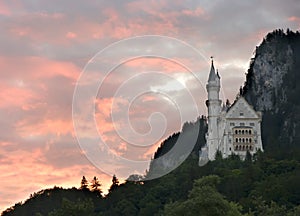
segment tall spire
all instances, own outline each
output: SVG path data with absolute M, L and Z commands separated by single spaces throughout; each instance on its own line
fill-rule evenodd
M 217 70 L 217 76 L 220 80 L 220 76 L 218 72 L 218 68 Z
M 213 81 L 214 81 L 216 77 L 215 70 L 213 62 L 213 56 L 211 56 L 211 60 L 212 58 L 211 63 L 211 67 L 209 77 L 208 82 Z

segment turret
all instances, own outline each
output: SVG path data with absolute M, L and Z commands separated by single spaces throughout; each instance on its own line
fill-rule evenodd
M 208 131 L 207 136 L 208 156 L 209 160 L 214 160 L 216 151 L 218 150 L 220 141 L 219 132 L 219 125 L 218 118 L 220 117 L 221 109 L 221 100 L 219 99 L 220 85 L 220 77 L 218 72 L 216 73 L 215 71 L 213 59 L 212 59 L 211 63 L 211 67 L 206 87 L 208 94 L 208 99 L 206 102 L 206 104 L 208 108 Z
M 206 87 L 208 94 L 208 100 L 219 100 L 220 82 L 220 77 L 218 71 L 216 74 L 213 61 L 212 59 L 211 63 L 211 67 L 208 80 L 208 85 L 207 83 Z

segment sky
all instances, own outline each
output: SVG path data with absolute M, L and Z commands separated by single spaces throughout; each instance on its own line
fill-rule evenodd
M 243 84 L 249 63 L 255 49 L 267 33 L 277 28 L 299 30 L 300 24 L 300 6 L 296 0 L 228 1 L 192 0 L 188 1 L 166 0 L 105 1 L 95 0 L 80 1 L 76 0 L 25 0 L 0 0 L 0 128 L 0 211 L 29 197 L 31 193 L 54 186 L 71 187 L 79 187 L 83 174 L 90 180 L 97 175 L 105 191 L 111 183 L 111 175 L 116 174 L 121 180 L 132 173 L 143 173 L 160 142 L 173 133 L 181 130 L 183 122 L 196 120 L 199 115 L 206 115 L 205 101 L 206 97 L 205 85 L 210 67 L 210 56 L 214 56 L 214 63 L 220 74 L 222 83 L 221 98 L 233 101 L 239 88 Z

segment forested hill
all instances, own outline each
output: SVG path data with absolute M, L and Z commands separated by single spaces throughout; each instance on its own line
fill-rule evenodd
M 228 215 L 252 215 L 265 216 L 282 215 L 293 216 L 300 215 L 300 183 L 299 118 L 300 114 L 299 105 L 300 88 L 298 83 L 300 79 L 300 36 L 299 32 L 276 30 L 265 37 L 260 45 L 256 48 L 254 57 L 251 61 L 245 84 L 239 91 L 257 110 L 263 111 L 262 133 L 265 152 L 259 152 L 253 157 L 248 154 L 244 162 L 234 155 L 226 159 L 222 159 L 220 155 L 216 155 L 216 160 L 202 167 L 198 167 L 198 151 L 204 143 L 204 135 L 207 129 L 205 116 L 200 118 L 195 122 L 185 124 L 181 132 L 174 134 L 163 142 L 155 154 L 154 159 L 164 155 L 172 148 L 180 135 L 187 136 L 198 128 L 199 132 L 196 144 L 191 154 L 178 168 L 167 175 L 151 181 L 138 181 L 119 184 L 115 176 L 108 196 L 102 197 L 99 188 L 95 190 L 95 182 L 89 186 L 87 182 L 82 180 L 81 188 L 66 189 L 58 188 L 44 190 L 34 194 L 27 201 L 17 204 L 4 212 L 2 216 L 15 215 L 42 215 L 47 216 L 78 215 L 105 215 L 109 216 L 120 215 L 147 215 L 151 216 L 156 215 L 205 215 L 223 216 Z M 149 169 L 148 175 L 152 174 L 161 164 L 152 163 Z M 166 161 L 166 165 L 173 163 L 171 159 Z

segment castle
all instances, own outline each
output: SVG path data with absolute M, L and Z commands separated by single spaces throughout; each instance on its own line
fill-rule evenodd
M 199 166 L 204 165 L 209 160 L 215 160 L 217 150 L 221 152 L 223 158 L 225 158 L 232 154 L 239 155 L 243 160 L 245 157 L 248 150 L 252 155 L 259 150 L 263 151 L 261 136 L 261 113 L 254 110 L 242 96 L 239 96 L 232 105 L 228 103 L 222 105 L 222 101 L 219 99 L 220 85 L 220 78 L 219 73 L 215 71 L 214 65 L 212 60 L 208 81 L 206 87 L 208 94 L 208 99 L 206 103 L 208 110 L 208 130 L 206 136 L 206 142 L 205 146 L 201 148 L 199 159 Z

